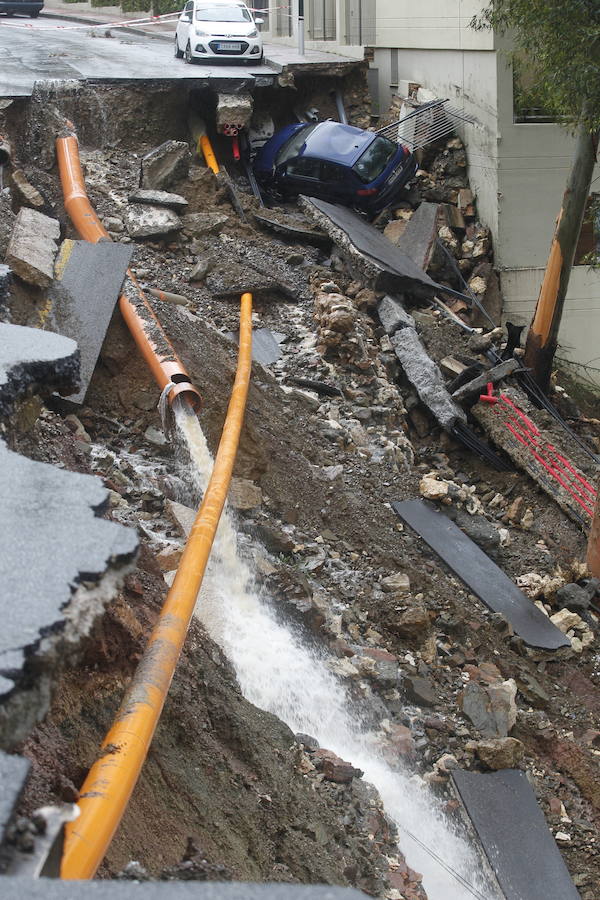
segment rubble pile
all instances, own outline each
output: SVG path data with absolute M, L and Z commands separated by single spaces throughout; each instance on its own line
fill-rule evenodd
M 135 157 L 119 149 L 82 149 L 90 198 L 114 241 L 136 246 L 131 268 L 141 283 L 183 299 L 184 305 L 153 298 L 153 307 L 205 398 L 201 421 L 212 451 L 217 445 L 234 368 L 238 293 L 254 292 L 254 327 L 269 333 L 281 353 L 269 366 L 255 362 L 244 430 L 230 499 L 240 530 L 240 550 L 278 611 L 320 648 L 389 767 L 413 773 L 441 799 L 451 821 L 461 822 L 450 773 L 457 768 L 478 772 L 525 769 L 583 900 L 594 900 L 600 873 L 598 860 L 600 719 L 598 672 L 600 582 L 585 571 L 583 532 L 525 472 L 508 465 L 498 471 L 467 448 L 435 415 L 396 349 L 414 341 L 432 365 L 422 376 L 443 390 L 483 441 L 469 412 L 480 393 L 456 395 L 454 380 L 472 365 L 483 376 L 490 370 L 486 350 L 507 345 L 510 335 L 493 327 L 470 336 L 419 290 L 396 295 L 376 288 L 342 248 L 320 233 L 294 206 L 267 212 L 290 228 L 276 231 L 266 225 L 240 170 L 232 179 L 245 222 L 227 192 L 184 141 L 167 140 L 160 148 L 139 144 Z M 243 699 L 230 666 L 196 621 L 132 811 L 170 822 L 159 843 L 151 823 L 141 832 L 126 820 L 102 872 L 113 877 L 134 857 L 155 877 L 219 877 L 351 884 L 387 900 L 426 900 L 420 876 L 398 850 L 396 830 L 359 768 L 307 734 L 296 734 Z M 108 519 L 138 528 L 142 549 L 138 565 L 86 646 L 84 685 L 77 669 L 62 678 L 49 715 L 24 745 L 35 771 L 21 808 L 27 814 L 75 783 L 93 755 L 177 566 L 198 498 L 156 410 L 158 394 L 116 312 L 84 403 L 68 416 L 64 409 L 21 417 L 12 448 L 40 460 L 97 473 L 109 491 Z M 406 197 L 375 223 L 399 249 L 421 204 L 436 204 L 427 264 L 430 277 L 463 293 L 462 277 L 496 322 L 492 247 L 468 185 L 464 147 L 455 136 L 428 150 Z M 570 641 L 552 653 L 527 646 L 502 615 L 488 610 L 393 512 L 390 502 L 422 497 L 452 519 L 520 588 Z M 14 272 L 8 298 L 9 316 L 36 327 L 46 298 Z M 478 322 L 465 300 L 444 298 L 445 306 L 473 326 Z M 597 420 L 570 415 L 578 434 L 600 440 Z M 597 474 L 591 461 L 575 447 L 572 460 L 591 479 Z M 530 415 L 556 437 L 558 425 L 537 409 Z M 72 231 L 58 199 L 53 212 L 69 236 Z M 171 817 L 173 791 L 181 793 L 182 812 Z M 192 831 L 197 848 L 181 858 Z M 502 370 L 495 391 L 513 374 Z

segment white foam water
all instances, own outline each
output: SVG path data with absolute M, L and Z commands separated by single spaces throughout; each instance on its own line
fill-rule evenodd
M 423 874 L 423 884 L 430 900 L 500 900 L 501 895 L 491 883 L 482 861 L 471 844 L 455 831 L 441 810 L 441 805 L 420 777 L 391 769 L 378 750 L 375 737 L 360 727 L 352 713 L 350 700 L 342 683 L 326 666 L 326 657 L 313 648 L 309 648 L 292 625 L 278 620 L 268 600 L 258 590 L 249 567 L 238 553 L 236 532 L 227 508 L 222 517 L 195 613 L 233 664 L 244 696 L 255 705 L 276 715 L 296 733 L 301 732 L 315 737 L 319 743 L 363 770 L 365 779 L 377 788 L 387 813 L 399 826 L 400 847 L 410 866 Z M 176 425 L 191 458 L 191 476 L 199 493 L 204 492 L 212 467 L 212 458 L 197 418 L 175 403 Z

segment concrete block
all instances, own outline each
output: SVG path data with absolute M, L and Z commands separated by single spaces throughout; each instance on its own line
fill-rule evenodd
M 377 308 L 379 317 L 382 325 L 388 335 L 392 335 L 401 328 L 409 327 L 414 329 L 416 327 L 414 318 L 406 312 L 401 302 L 398 298 L 392 296 L 386 295 L 379 303 Z
M 151 190 L 142 188 L 138 188 L 128 198 L 131 203 L 147 204 L 166 207 L 178 211 L 185 210 L 188 206 L 188 201 L 180 195 L 161 190 Z
M 139 204 L 135 204 L 128 207 L 125 216 L 125 223 L 128 234 L 135 239 L 140 239 L 152 237 L 157 237 L 178 231 L 182 226 L 181 220 L 175 212 L 169 209 Z
M 412 216 L 402 234 L 397 241 L 397 245 L 401 251 L 411 258 L 421 269 L 426 270 L 430 262 L 437 236 L 437 224 L 439 216 L 439 205 L 434 203 L 422 202 Z
M 20 278 L 29 283 L 42 288 L 47 287 L 52 280 L 54 261 L 57 250 L 57 242 L 60 236 L 59 222 L 33 209 L 23 206 L 17 217 L 6 253 L 6 262 Z
M 0 262 L 4 260 L 14 226 L 16 217 L 12 210 L 11 194 L 7 188 L 0 191 Z
M 443 428 L 450 429 L 457 420 L 466 421 L 465 413 L 455 404 L 447 390 L 439 368 L 428 355 L 423 347 L 415 330 L 406 326 L 391 336 L 391 341 L 397 356 L 408 379 L 416 390 L 421 401 L 430 411 Z
M 10 324 L 0 323 L 0 417 L 5 417 L 10 414 L 17 397 L 31 387 L 47 393 L 57 390 L 63 393 L 75 390 L 79 387 L 79 352 L 75 341 L 57 334 Z
M 80 351 L 80 372 L 81 388 L 77 394 L 70 398 L 76 403 L 83 403 L 133 252 L 131 245 L 103 241 L 95 244 L 71 240 L 63 242 L 56 267 L 56 277 L 49 291 L 48 317 L 45 324 L 45 328 L 76 340 Z
M 155 148 L 142 158 L 141 165 L 140 187 L 155 190 L 168 190 L 177 182 L 188 176 L 192 156 L 188 144 L 184 142 L 169 140 Z
M 242 128 L 249 126 L 253 110 L 253 100 L 251 94 L 238 93 L 236 94 L 218 94 L 217 105 L 217 131 L 223 132 L 225 126 L 233 126 L 239 130 Z

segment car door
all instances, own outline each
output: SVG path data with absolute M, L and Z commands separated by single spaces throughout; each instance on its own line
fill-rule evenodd
M 285 194 L 306 194 L 310 196 L 321 196 L 320 189 L 320 160 L 311 157 L 299 156 L 286 161 L 276 173 L 278 186 Z
M 344 203 L 351 202 L 353 194 L 353 187 L 350 181 L 348 169 L 341 165 L 330 161 L 322 160 L 320 168 L 320 180 L 322 184 L 322 194 L 319 195 L 324 199 Z
M 177 40 L 180 50 L 184 50 L 189 39 L 190 30 L 194 12 L 194 4 L 193 0 L 188 0 L 184 7 L 178 22 L 176 30 L 177 36 Z

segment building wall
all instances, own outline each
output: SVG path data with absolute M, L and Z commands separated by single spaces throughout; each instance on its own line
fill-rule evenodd
M 480 12 L 483 6 L 481 0 L 421 0 L 417 3 L 412 0 L 377 0 L 377 13 L 376 46 L 393 48 L 442 49 L 493 49 L 493 36 L 490 32 L 482 31 L 478 32 L 468 27 L 472 17 Z

